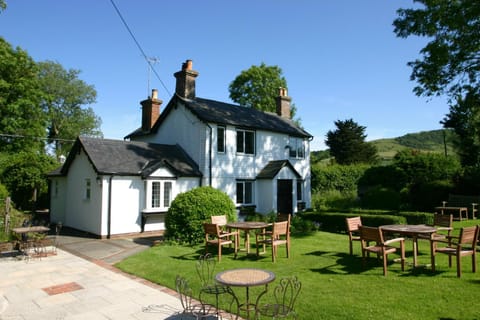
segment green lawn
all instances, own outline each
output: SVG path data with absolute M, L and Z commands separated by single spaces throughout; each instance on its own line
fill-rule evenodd
M 286 259 L 283 247 L 279 247 L 279 256 L 276 263 L 272 263 L 270 253 L 257 259 L 255 255 L 247 256 L 245 252 L 240 252 L 236 260 L 226 247 L 222 256 L 222 262 L 215 267 L 218 272 L 231 268 L 248 267 L 268 269 L 276 273 L 277 279 L 271 284 L 270 289 L 283 276 L 297 275 L 303 284 L 296 308 L 300 319 L 480 319 L 479 301 L 480 295 L 480 271 L 474 275 L 471 271 L 471 257 L 463 258 L 462 278 L 456 278 L 455 264 L 450 270 L 446 255 L 438 255 L 436 272 L 432 273 L 429 267 L 414 268 L 409 264 L 403 273 L 399 263 L 390 263 L 388 267 L 388 277 L 383 277 L 381 264 L 373 257 L 369 260 L 366 268 L 362 268 L 361 254 L 358 243 L 354 243 L 354 257 L 348 254 L 348 235 L 323 232 L 318 232 L 308 235 L 292 235 L 291 259 Z M 192 288 L 197 292 L 199 284 L 195 270 L 195 262 L 204 249 L 203 245 L 189 246 L 159 245 L 129 258 L 117 264 L 118 268 L 167 287 L 174 288 L 174 279 L 178 273 L 190 280 Z M 419 244 L 419 264 L 430 264 L 429 242 L 421 240 Z M 412 243 L 408 240 L 406 244 L 408 262 L 412 262 Z M 478 224 L 477 219 L 464 222 L 455 222 L 455 227 Z M 240 299 L 244 299 L 245 290 L 241 288 L 234 288 Z M 254 288 L 250 292 L 254 297 L 258 288 Z M 399 256 L 391 255 L 390 260 Z

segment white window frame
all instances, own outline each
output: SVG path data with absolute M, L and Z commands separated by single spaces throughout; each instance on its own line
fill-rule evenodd
M 236 150 L 237 154 L 250 155 L 255 155 L 256 146 L 255 144 L 256 140 L 255 135 L 255 131 L 251 130 L 241 129 L 237 128 L 236 131 Z M 247 133 L 252 135 L 252 152 L 246 152 L 246 137 Z M 239 138 L 242 137 L 242 142 L 240 148 L 239 147 Z
M 289 156 L 290 158 L 299 159 L 304 159 L 305 157 L 305 146 L 304 139 L 301 138 L 291 137 L 289 139 Z
M 219 126 L 221 125 L 217 126 L 217 152 L 220 153 L 225 153 L 226 151 L 226 127 L 224 126 Z M 223 135 L 221 132 L 223 129 Z M 222 137 L 222 140 L 219 139 Z
M 255 203 L 255 184 L 253 180 L 237 180 L 236 183 L 236 204 L 245 205 L 251 205 Z M 251 199 L 250 203 L 245 201 L 247 195 L 246 193 L 246 189 L 247 191 L 246 185 L 249 185 L 251 190 L 251 194 L 250 195 Z M 240 184 L 242 187 L 242 196 L 240 200 L 239 198 L 239 192 L 238 188 Z
M 85 181 L 85 187 L 84 200 L 90 200 L 91 198 L 91 189 L 92 187 L 91 180 L 90 178 L 86 178 Z
M 296 192 L 297 194 L 296 199 L 298 202 L 302 202 L 304 197 L 303 196 L 303 180 L 297 180 L 296 183 L 296 188 L 297 188 Z
M 173 200 L 173 196 L 174 180 L 162 179 L 153 179 L 149 180 L 146 180 L 145 197 L 146 195 L 145 204 L 145 211 L 167 211 L 171 204 Z M 158 185 L 158 199 L 154 204 L 154 198 L 153 194 L 154 190 L 154 185 Z M 166 184 L 170 186 L 168 190 L 165 188 Z

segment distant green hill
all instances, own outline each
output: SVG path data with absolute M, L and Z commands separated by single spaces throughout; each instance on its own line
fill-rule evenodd
M 400 137 L 394 138 L 373 140 L 368 142 L 375 145 L 378 151 L 378 156 L 384 160 L 389 160 L 393 158 L 397 152 L 406 149 L 414 149 L 426 152 L 445 153 L 445 145 L 447 150 L 447 154 L 451 155 L 455 154 L 452 143 L 452 139 L 453 133 L 449 130 L 434 130 L 430 131 L 424 131 L 416 133 L 410 133 Z M 316 162 L 328 158 L 329 154 L 328 150 L 324 150 L 320 151 L 311 151 L 312 162 Z
M 414 149 L 427 152 L 441 153 L 444 154 L 446 149 L 447 154 L 452 155 L 455 153 L 451 142 L 453 133 L 448 130 L 433 130 L 431 131 L 424 131 L 417 133 L 411 133 L 400 137 L 388 139 L 380 139 L 368 142 L 375 145 L 378 151 L 378 155 L 383 159 L 391 159 L 399 151 L 406 149 Z

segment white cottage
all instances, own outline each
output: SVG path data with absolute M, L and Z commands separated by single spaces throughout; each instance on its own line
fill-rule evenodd
M 277 101 L 277 114 L 269 113 L 236 105 L 195 97 L 195 82 L 198 72 L 192 70 L 192 62 L 188 59 L 182 66 L 182 70 L 176 73 L 176 92 L 162 112 L 160 110 L 161 103 L 156 90 L 152 90 L 152 96 L 142 102 L 142 124 L 140 128 L 129 134 L 123 140 L 96 139 L 79 137 L 63 166 L 51 174 L 51 222 L 62 221 L 64 225 L 103 237 L 140 232 L 161 231 L 165 229 L 164 218 L 171 202 L 178 194 L 199 186 L 209 185 L 225 192 L 239 208 L 251 208 L 260 213 L 276 212 L 295 213 L 310 206 L 310 142 L 313 137 L 290 119 L 290 100 L 285 89 L 281 89 Z

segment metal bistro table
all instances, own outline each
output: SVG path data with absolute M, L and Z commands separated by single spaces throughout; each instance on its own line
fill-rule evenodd
M 238 268 L 224 271 L 216 274 L 215 278 L 218 283 L 228 286 L 241 287 L 246 287 L 246 299 L 244 304 L 240 304 L 240 309 L 247 311 L 247 319 L 250 319 L 250 311 L 254 311 L 260 299 L 268 290 L 268 284 L 275 280 L 275 274 L 272 272 L 267 270 L 252 268 Z M 249 292 L 249 288 L 253 286 L 261 286 L 261 284 L 265 286 L 263 291 L 258 296 L 254 304 L 250 302 Z
M 244 222 L 235 222 L 227 223 L 225 226 L 230 229 L 232 229 L 243 230 L 245 234 L 244 243 L 245 249 L 248 255 L 249 252 L 250 254 L 250 231 L 252 230 L 256 230 L 260 229 L 263 233 L 267 227 L 271 226 L 271 224 L 263 222 L 253 221 L 246 221 Z M 265 251 L 265 246 L 264 244 L 264 250 L 262 251 Z
M 397 225 L 386 225 L 380 226 L 381 230 L 384 232 L 404 235 L 412 238 L 413 246 L 413 263 L 414 267 L 417 267 L 418 241 L 418 235 L 426 235 L 430 236 L 438 230 L 434 227 L 426 225 L 413 225 L 399 224 Z

